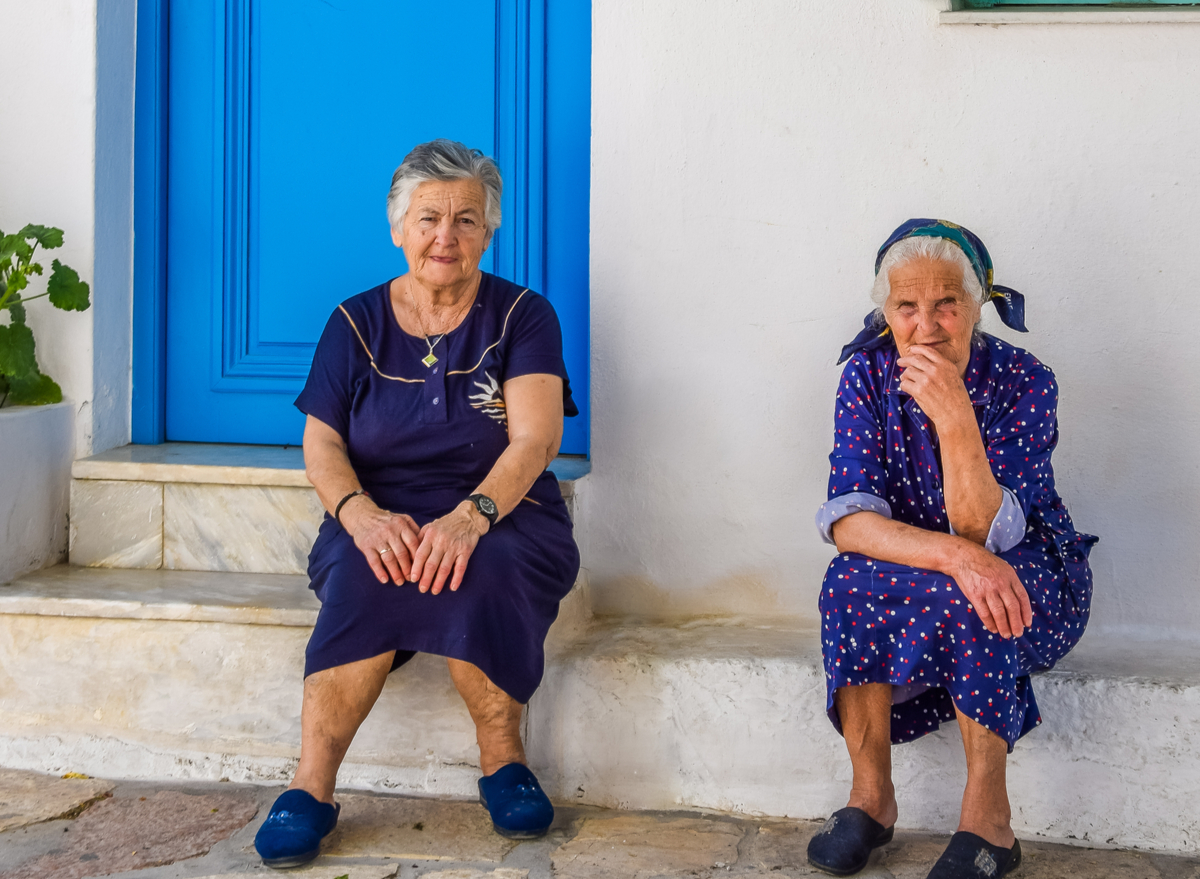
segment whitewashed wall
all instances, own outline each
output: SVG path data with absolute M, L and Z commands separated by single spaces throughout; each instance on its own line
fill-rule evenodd
M 593 472 L 584 495 L 587 561 L 599 611 L 670 616 L 741 613 L 813 618 L 819 583 L 832 550 L 819 542 L 811 520 L 825 493 L 838 349 L 861 327 L 876 249 L 896 225 L 912 216 L 946 217 L 968 225 L 986 241 L 997 265 L 997 280 L 1026 293 L 1031 333 L 1021 337 L 991 317 L 989 328 L 1033 351 L 1055 370 L 1062 387 L 1057 480 L 1079 529 L 1103 536 L 1092 557 L 1097 583 L 1092 629 L 1195 637 L 1200 628 L 1200 442 L 1200 358 L 1195 340 L 1195 240 L 1200 222 L 1200 25 L 1031 25 L 992 27 L 938 25 L 938 0 L 657 0 L 653 3 L 594 0 L 592 227 Z
M 38 253 L 47 275 L 32 283 L 30 293 L 41 292 L 54 257 L 75 269 L 92 287 L 93 307 L 82 313 L 58 311 L 43 299 L 29 304 L 28 321 L 35 333 L 39 363 L 63 388 L 64 405 L 45 412 L 6 410 L 0 417 L 0 582 L 65 557 L 67 502 L 71 458 L 129 442 L 130 413 L 133 77 L 136 3 L 121 0 L 0 0 L 0 18 L 5 36 L 0 114 L 6 125 L 0 140 L 0 228 L 10 234 L 29 222 L 62 227 L 66 241 L 61 249 Z
M 136 3 L 123 0 L 0 0 L 0 21 L 6 35 L 0 96 L 0 118 L 6 119 L 4 136 L 0 138 L 0 228 L 9 234 L 29 222 L 62 227 L 66 243 L 42 259 L 48 275 L 50 259 L 59 258 L 92 285 L 93 307 L 84 313 L 60 312 L 42 300 L 29 305 L 28 320 L 35 333 L 41 369 L 58 381 L 75 410 L 75 453 L 82 455 L 128 442 L 130 411 L 130 345 L 131 329 L 133 68 Z

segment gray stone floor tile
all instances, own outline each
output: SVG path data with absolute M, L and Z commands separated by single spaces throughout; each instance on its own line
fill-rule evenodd
M 227 794 L 190 794 L 167 790 L 143 797 L 119 796 L 99 801 L 64 829 L 58 844 L 40 856 L 0 874 L 0 879 L 81 879 L 172 863 L 203 855 L 216 843 L 244 827 L 258 811 L 257 798 L 249 791 L 232 791 Z
M 88 778 L 65 778 L 33 772 L 0 768 L 0 832 L 50 820 L 81 810 L 85 805 L 105 796 L 113 790 L 115 784 L 104 780 Z
M 553 876 L 563 879 L 608 879 L 614 877 L 637 879 L 694 875 L 735 864 L 738 860 L 738 847 L 744 835 L 743 829 L 735 822 L 712 818 L 662 818 L 651 815 L 626 815 L 612 818 L 589 818 L 584 821 L 575 837 L 558 848 L 552 855 Z
M 340 792 L 343 820 L 316 863 L 280 873 L 265 868 L 252 849 L 253 836 L 280 789 L 223 783 L 181 782 L 104 782 L 113 792 L 74 818 L 45 820 L 0 832 L 0 879 L 82 879 L 99 875 L 117 879 L 421 879 L 767 879 L 808 879 L 823 875 L 806 864 L 806 843 L 821 823 L 693 813 L 623 813 L 588 806 L 562 805 L 550 833 L 542 839 L 515 843 L 493 834 L 485 811 L 476 803 Z M 1014 879 L 1200 879 L 1200 858 L 1131 851 L 1105 851 L 1032 840 L 1022 842 L 1026 860 Z M 893 842 L 877 851 L 856 879 L 924 879 L 950 836 L 899 832 Z M 63 780 L 36 774 L 25 785 L 40 797 Z
M 348 794 L 338 796 L 342 809 L 339 819 L 339 834 L 323 854 L 333 857 L 393 858 L 419 860 L 450 860 L 492 863 L 499 863 L 516 843 L 494 833 L 487 811 L 479 803 Z
M 759 826 L 748 848 L 743 864 L 767 872 L 790 871 L 807 871 L 807 848 L 809 840 L 822 827 L 822 821 L 790 822 L 768 823 Z
M 398 868 L 397 864 L 379 866 L 373 865 L 364 866 L 360 865 L 347 866 L 343 865 L 318 865 L 291 869 L 284 872 L 268 872 L 264 869 L 256 871 L 260 876 L 299 877 L 303 879 L 390 879 L 396 875 Z M 244 870 L 239 872 L 230 872 L 208 875 L 196 879 L 242 879 L 251 874 Z

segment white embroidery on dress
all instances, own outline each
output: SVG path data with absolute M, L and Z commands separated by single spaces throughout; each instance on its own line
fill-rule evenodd
M 498 422 L 507 423 L 506 406 L 500 387 L 495 378 L 485 371 L 487 383 L 477 382 L 472 383 L 477 387 L 481 389 L 481 393 L 469 396 L 472 408 L 481 410 L 489 417 Z

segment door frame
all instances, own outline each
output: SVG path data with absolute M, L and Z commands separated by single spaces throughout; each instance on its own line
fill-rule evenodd
M 166 306 L 168 94 L 168 0 L 137 0 L 135 85 L 134 144 L 134 246 L 132 328 L 132 387 L 131 434 L 133 443 L 154 444 L 165 442 L 166 388 Z
M 137 38 L 134 151 L 134 270 L 131 430 L 135 444 L 160 444 L 166 439 L 166 295 L 169 104 L 169 0 L 139 0 L 137 7 Z M 546 271 L 546 5 L 549 0 L 497 0 L 496 161 L 506 170 L 502 206 L 505 221 L 493 240 L 496 274 L 542 292 Z M 236 149 L 236 144 L 226 143 L 226 150 Z

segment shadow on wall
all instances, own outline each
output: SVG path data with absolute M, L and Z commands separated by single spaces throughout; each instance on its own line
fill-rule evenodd
M 0 445 L 5 459 L 0 469 L 0 583 L 8 582 L 26 573 L 65 560 L 67 550 L 70 473 L 74 452 L 74 404 L 67 402 L 47 406 L 11 407 L 0 410 Z
M 685 592 L 665 590 L 646 577 L 623 577 L 606 582 L 601 590 L 593 590 L 593 612 L 598 616 L 617 616 L 637 621 L 658 621 L 719 620 L 731 622 L 778 622 L 782 617 L 790 628 L 800 628 L 815 624 L 785 613 L 780 603 L 778 591 L 766 585 L 771 580 L 778 582 L 778 576 L 766 571 L 751 571 L 741 574 L 730 575 Z

